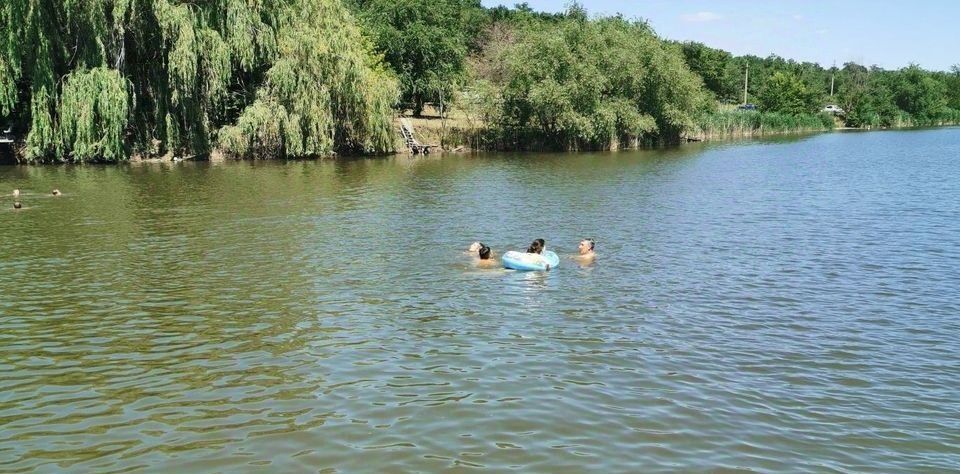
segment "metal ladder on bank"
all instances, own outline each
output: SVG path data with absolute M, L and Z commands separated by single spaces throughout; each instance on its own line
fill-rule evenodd
M 413 127 L 407 119 L 403 118 L 400 121 L 401 134 L 404 140 L 406 146 L 410 149 L 413 154 L 429 154 L 429 147 L 420 143 L 415 137 Z

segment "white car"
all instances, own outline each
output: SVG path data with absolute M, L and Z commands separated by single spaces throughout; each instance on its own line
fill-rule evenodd
M 825 112 L 835 114 L 843 114 L 844 110 L 838 106 L 833 104 L 829 104 L 831 105 L 826 105 L 822 110 L 822 112 Z

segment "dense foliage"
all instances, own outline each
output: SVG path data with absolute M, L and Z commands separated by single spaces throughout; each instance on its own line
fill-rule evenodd
M 14 123 L 21 158 L 30 161 L 120 161 L 132 156 L 203 155 L 216 151 L 239 157 L 291 157 L 391 151 L 396 140 L 393 118 L 409 107 L 418 115 L 431 102 L 445 117 L 452 110 L 468 122 L 471 136 L 484 138 L 476 147 L 596 149 L 674 142 L 682 138 L 821 129 L 841 123 L 861 127 L 932 125 L 960 122 L 960 65 L 942 73 L 913 66 L 894 71 L 848 63 L 839 68 L 773 57 L 738 56 L 697 43 L 676 43 L 660 39 L 646 23 L 617 17 L 592 17 L 577 3 L 561 14 L 538 13 L 527 6 L 485 8 L 476 0 L 5 0 L 0 3 L 0 126 Z M 846 111 L 834 117 L 818 114 L 825 104 L 837 104 Z M 759 105 L 759 112 L 737 111 L 734 106 L 745 100 Z M 743 97 L 744 73 L 749 69 L 748 97 Z
M 817 99 L 802 79 L 794 74 L 777 71 L 768 79 L 760 93 L 759 102 L 762 110 L 786 113 L 794 115 L 809 113 L 815 110 L 818 106 Z
M 347 151 L 385 151 L 392 148 L 391 117 L 397 89 L 390 73 L 381 67 L 349 11 L 337 0 L 213 0 L 195 3 L 177 0 L 5 0 L 0 6 L 0 116 L 13 119 L 26 134 L 26 160 L 120 160 L 135 152 L 150 155 L 208 153 L 216 144 L 219 128 L 227 126 L 222 135 L 225 150 L 241 155 L 255 149 L 269 152 L 269 156 L 297 156 Z
M 354 8 L 358 11 L 367 32 L 374 40 L 376 47 L 400 78 L 403 104 L 411 106 L 415 115 L 420 115 L 426 102 L 437 102 L 450 95 L 463 76 L 465 59 L 487 18 L 478 0 L 354 0 Z
M 639 141 L 656 138 L 667 141 L 676 141 L 682 132 L 692 126 L 697 113 L 706 103 L 700 78 L 691 72 L 676 49 L 658 39 L 645 23 L 627 21 L 621 18 L 603 18 L 589 21 L 584 12 L 573 8 L 565 18 L 520 28 L 512 35 L 501 35 L 497 41 L 488 41 L 484 59 L 473 68 L 474 79 L 496 105 L 488 110 L 487 122 L 503 134 L 511 148 L 526 147 L 573 149 L 602 149 L 636 145 Z

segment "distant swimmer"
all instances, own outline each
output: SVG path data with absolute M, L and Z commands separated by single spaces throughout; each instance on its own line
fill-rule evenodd
M 594 260 L 596 255 L 595 252 L 595 241 L 592 239 L 585 239 L 580 242 L 578 248 L 579 253 L 576 258 L 584 262 L 590 262 Z
M 16 198 L 20 197 L 21 193 L 21 189 L 19 188 L 15 188 L 12 194 L 14 198 Z
M 13 205 L 14 209 L 21 209 L 22 207 L 22 205 L 20 201 L 15 201 Z
M 61 196 L 62 194 L 60 190 L 58 189 L 53 189 L 52 194 L 54 196 Z

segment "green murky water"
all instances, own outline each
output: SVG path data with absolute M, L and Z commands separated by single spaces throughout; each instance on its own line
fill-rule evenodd
M 554 472 L 762 471 L 863 472 L 951 471 L 960 464 L 960 129 L 838 134 L 793 139 L 608 154 L 490 155 L 323 162 L 34 167 L 0 167 L 0 189 L 24 188 L 24 209 L 14 212 L 10 196 L 1 201 L 0 227 L 0 472 L 97 471 L 229 472 L 511 470 Z M 477 239 L 500 251 L 523 248 L 538 236 L 564 258 L 559 268 L 544 275 L 475 268 L 463 249 Z M 583 267 L 569 259 L 582 236 L 598 239 L 597 264 Z M 65 196 L 47 196 L 56 186 Z

